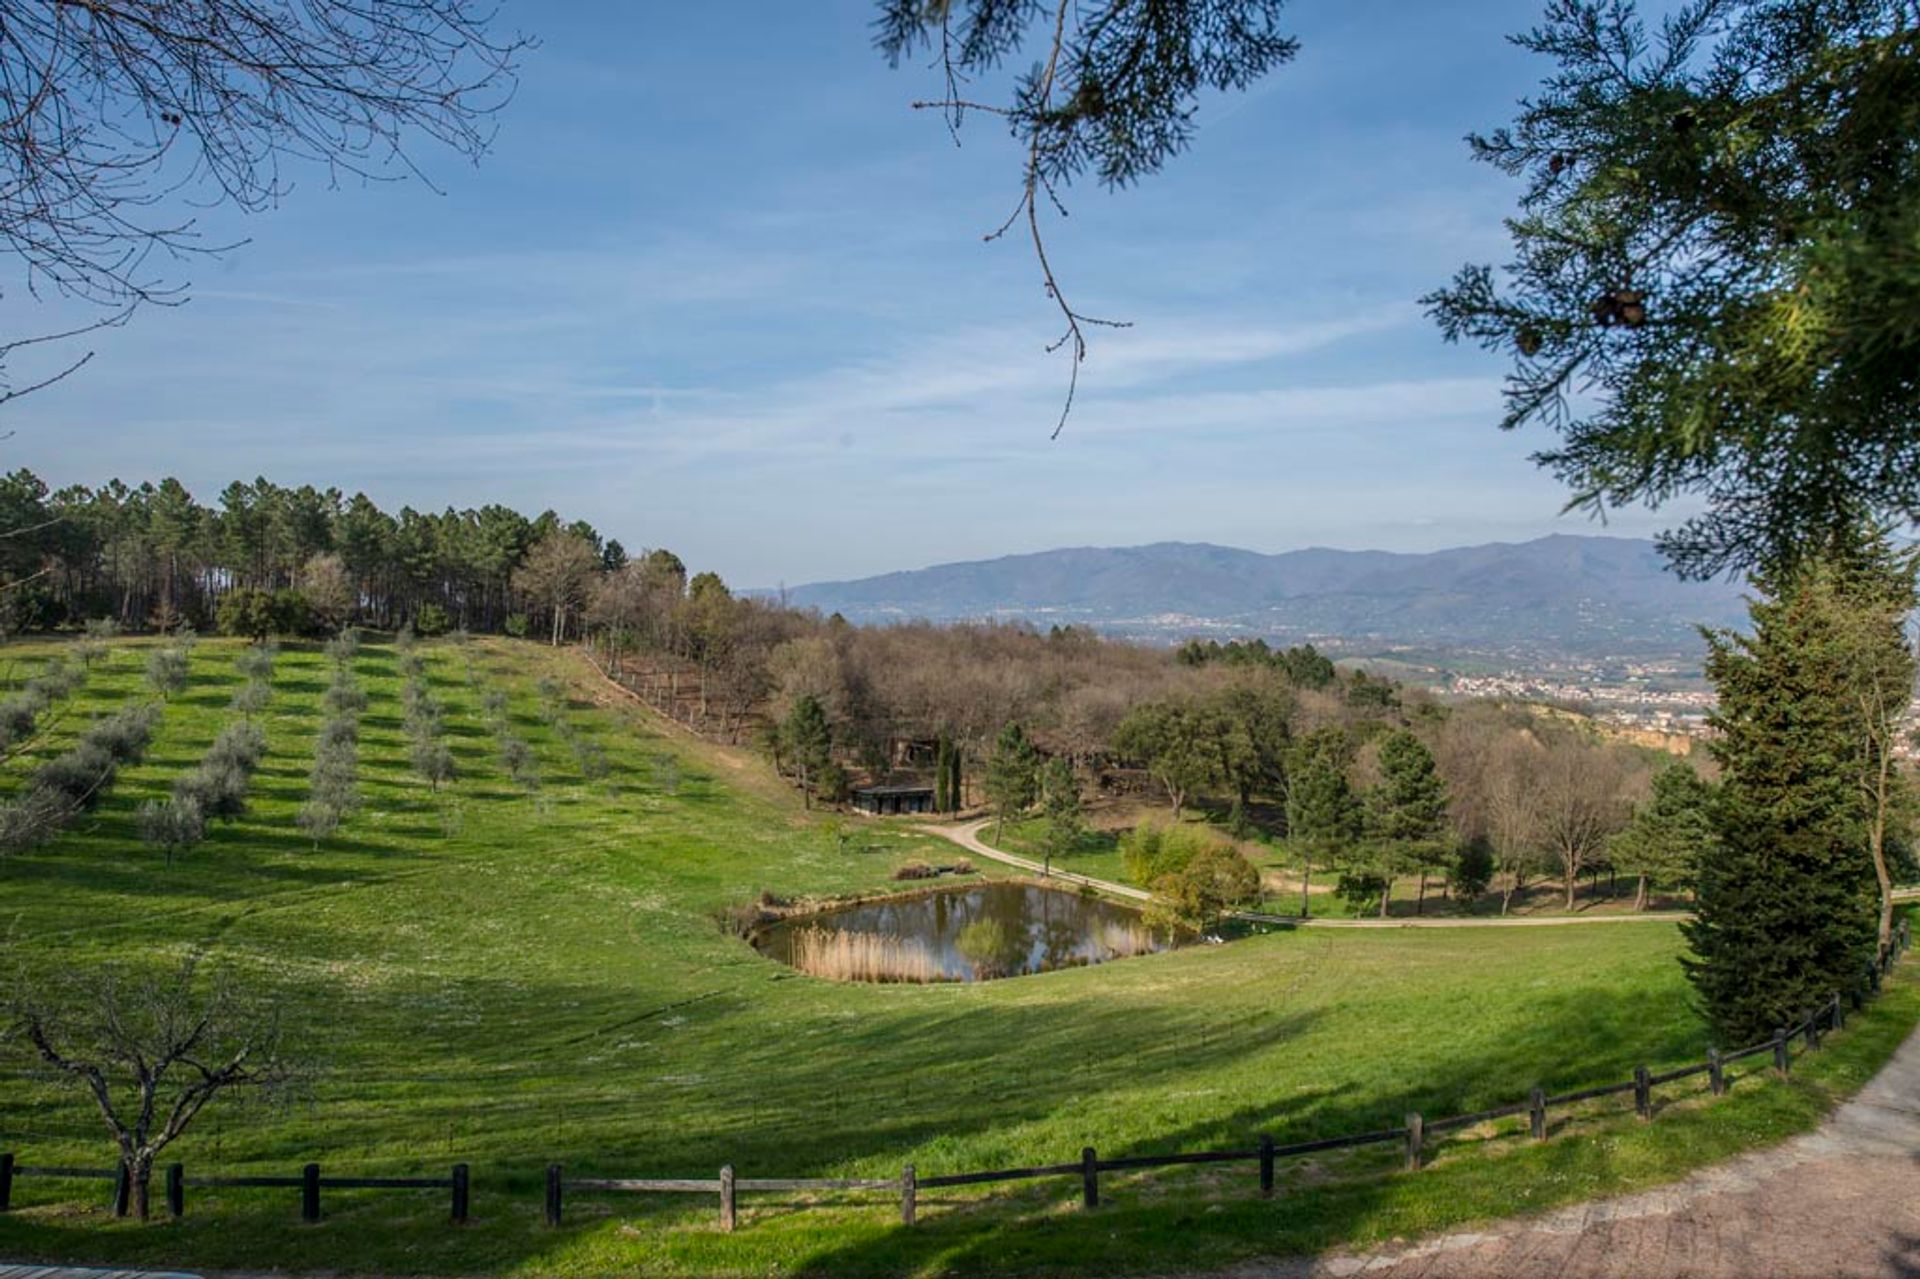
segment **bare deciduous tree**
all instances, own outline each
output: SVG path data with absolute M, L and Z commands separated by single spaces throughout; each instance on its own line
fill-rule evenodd
M 530 548 L 522 565 L 514 574 L 514 588 L 534 598 L 551 613 L 550 643 L 557 646 L 565 639 L 568 616 L 585 604 L 597 576 L 599 558 L 586 538 L 568 530 L 555 530 Z
M 0 7 L 0 76 L 7 108 L 0 115 L 0 243 L 22 263 L 29 292 L 48 289 L 110 307 L 112 317 L 67 333 L 0 344 L 0 360 L 23 345 L 71 337 L 122 320 L 141 302 L 179 302 L 183 292 L 154 261 L 215 253 L 231 246 L 202 238 L 195 212 L 222 203 L 251 211 L 272 207 L 291 190 L 290 168 L 311 162 L 337 178 L 384 179 L 419 173 L 407 148 L 421 138 L 476 160 L 491 143 L 491 114 L 510 96 L 525 38 L 494 35 L 492 7 L 463 0 L 7 0 Z M 0 403 L 64 376 L 86 362 L 84 355 L 53 375 L 0 395 Z
M 1064 330 L 1048 351 L 1067 351 L 1071 369 L 1066 399 L 1053 433 L 1057 437 L 1071 411 L 1089 326 L 1126 327 L 1123 323 L 1091 317 L 1068 302 L 1049 257 L 1042 223 L 1048 206 L 1064 217 L 1063 189 L 1089 169 L 1109 188 L 1124 187 L 1156 171 L 1188 145 L 1201 92 L 1242 90 L 1295 55 L 1298 43 L 1278 30 L 1284 0 L 1109 0 L 1088 6 L 1057 0 L 880 0 L 876 44 L 892 62 L 932 49 L 946 81 L 943 97 L 913 105 L 943 112 L 955 142 L 968 111 L 1002 120 L 1025 151 L 1018 200 L 1005 222 L 985 238 L 996 241 L 1017 226 L 1025 227 L 1046 294 L 1063 320 Z M 968 96 L 965 86 L 1018 53 L 1030 40 L 1038 46 L 1036 62 L 1015 83 L 1005 105 Z
M 1623 799 L 1628 777 L 1617 753 L 1566 732 L 1547 734 L 1535 781 L 1539 833 L 1543 844 L 1558 863 L 1563 879 L 1565 910 L 1574 909 L 1578 877 L 1589 862 L 1603 852 L 1610 837 L 1624 826 L 1629 811 Z
M 151 1171 L 160 1152 L 183 1134 L 206 1106 L 225 1094 L 281 1095 L 304 1076 L 283 1050 L 281 1026 L 276 1010 L 242 996 L 221 974 L 199 981 L 200 957 L 192 955 L 166 974 L 134 974 L 118 968 L 41 980 L 22 970 L 13 975 L 9 1012 L 13 1034 L 47 1069 L 87 1090 L 115 1141 L 134 1212 L 144 1221 L 149 1215 Z

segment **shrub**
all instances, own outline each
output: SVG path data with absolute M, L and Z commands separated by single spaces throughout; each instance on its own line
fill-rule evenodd
M 337 750 L 358 746 L 358 725 L 355 719 L 344 716 L 336 716 L 324 721 L 316 740 L 316 754 L 323 755 Z
M 537 764 L 532 750 L 524 740 L 513 736 L 502 737 L 500 748 L 502 762 L 511 779 L 529 790 L 537 789 L 539 782 Z
M 323 696 L 323 707 L 331 715 L 336 717 L 356 715 L 365 709 L 368 700 L 366 695 L 342 669 Z
M 1153 899 L 1146 912 L 1148 921 L 1158 928 L 1199 930 L 1214 922 L 1230 910 L 1254 904 L 1259 896 L 1259 874 L 1253 865 L 1235 849 L 1217 840 L 1194 854 L 1179 870 L 1163 874 L 1152 882 Z
M 419 635 L 430 637 L 438 636 L 446 633 L 451 628 L 451 618 L 444 607 L 436 603 L 429 602 L 421 605 L 413 621 L 414 628 Z
M 176 797 L 165 800 L 148 800 L 141 806 L 138 816 L 139 833 L 143 842 L 163 849 L 169 866 L 177 853 L 192 847 L 204 839 L 206 831 L 206 817 L 195 797 Z
M 263 640 L 275 631 L 276 614 L 274 596 L 268 591 L 249 588 L 227 591 L 220 599 L 215 615 L 217 628 L 224 633 Z
M 343 813 L 337 805 L 318 799 L 311 799 L 300 807 L 295 817 L 297 827 L 312 839 L 316 847 L 321 840 L 332 836 L 341 824 Z
M 271 600 L 269 616 L 273 633 L 292 636 L 308 635 L 316 629 L 315 615 L 311 604 L 305 592 L 295 588 L 285 588 L 274 593 Z
M 272 694 L 271 687 L 263 681 L 253 680 L 245 684 L 235 694 L 230 704 L 230 708 L 247 718 L 264 710 L 271 700 Z
M 415 740 L 429 740 L 439 737 L 442 731 L 441 711 L 433 702 L 421 698 L 414 701 L 406 708 L 403 727 L 406 733 Z
M 1365 872 L 1349 872 L 1339 875 L 1334 894 L 1353 911 L 1357 913 L 1378 907 L 1387 889 L 1389 881 L 1382 875 Z
M 209 749 L 204 762 L 223 766 L 230 765 L 248 774 L 255 770 L 266 751 L 266 735 L 258 725 L 243 722 L 229 725 L 221 731 Z
M 254 681 L 264 681 L 272 677 L 277 649 L 270 644 L 258 643 L 248 647 L 236 659 L 236 667 L 244 678 Z
M 40 767 L 34 778 L 35 789 L 57 796 L 67 808 L 74 810 L 90 809 L 113 779 L 118 766 L 111 752 L 101 743 L 83 740 L 78 746 Z
M 53 837 L 76 812 L 59 793 L 34 789 L 18 801 L 0 805 L 0 856 L 24 852 Z
M 529 620 L 526 614 L 522 613 L 508 614 L 504 624 L 504 629 L 509 636 L 516 638 L 525 638 L 529 630 Z
M 575 740 L 574 751 L 583 779 L 589 782 L 597 781 L 606 777 L 610 771 L 610 765 L 604 749 L 597 743 L 583 737 Z
M 149 654 L 146 666 L 146 675 L 149 685 L 163 698 L 169 698 L 186 686 L 188 675 L 188 658 L 185 650 L 177 647 L 156 648 Z
M 1447 868 L 1447 886 L 1449 894 L 1463 902 L 1469 902 L 1486 892 L 1492 881 L 1495 870 L 1495 863 L 1491 848 L 1484 839 L 1473 839 L 1461 845 Z
M 208 819 L 232 819 L 244 814 L 249 777 L 246 772 L 230 762 L 203 762 L 200 767 L 177 778 L 171 791 L 176 802 L 195 802 Z
M 84 736 L 83 741 L 96 743 L 105 748 L 117 762 L 124 764 L 139 760 L 149 743 L 157 713 L 156 707 L 143 706 L 117 712 L 95 723 Z
M 455 779 L 457 775 L 457 767 L 452 753 L 444 742 L 429 740 L 420 740 L 415 743 L 411 753 L 412 763 L 417 772 L 430 783 L 430 788 L 437 791 L 440 786 Z
M 1128 831 L 1119 841 L 1125 871 L 1130 881 L 1148 887 L 1164 876 L 1181 872 L 1202 852 L 1232 848 L 1224 838 L 1206 827 L 1192 824 L 1149 821 Z

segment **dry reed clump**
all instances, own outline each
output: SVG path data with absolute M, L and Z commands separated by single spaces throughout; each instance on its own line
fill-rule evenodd
M 1135 921 L 1103 920 L 1098 927 L 1098 942 L 1106 959 L 1124 958 L 1153 953 L 1159 949 L 1155 934 L 1142 923 Z
M 792 901 L 763 889 L 754 900 L 724 906 L 714 913 L 722 931 L 738 937 L 749 937 L 758 929 L 781 919 L 792 906 Z
M 924 862 L 915 861 L 903 864 L 894 870 L 892 877 L 895 881 L 905 881 L 935 878 L 941 873 L 938 869 Z
M 924 945 L 871 933 L 852 932 L 815 926 L 805 929 L 795 937 L 792 953 L 793 966 L 810 975 L 837 980 L 924 984 L 951 980 Z

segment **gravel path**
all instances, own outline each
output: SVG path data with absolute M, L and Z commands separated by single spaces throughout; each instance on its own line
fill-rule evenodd
M 1679 1183 L 1656 1190 L 1578 1205 L 1534 1218 L 1499 1223 L 1370 1254 L 1337 1254 L 1309 1260 L 1242 1266 L 1216 1279 L 1598 1279 L 1837 1279 L 1920 1275 L 1920 1031 L 1916 1031 L 1868 1086 L 1813 1134 L 1709 1168 Z

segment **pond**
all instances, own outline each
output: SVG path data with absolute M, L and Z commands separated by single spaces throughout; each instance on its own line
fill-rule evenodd
M 836 908 L 780 921 L 757 934 L 755 944 L 763 953 L 816 976 L 845 980 L 915 983 L 987 980 L 1092 964 L 1166 949 L 1170 942 L 1147 929 L 1138 912 L 1102 899 L 1034 884 L 997 882 L 965 888 L 939 889 Z

